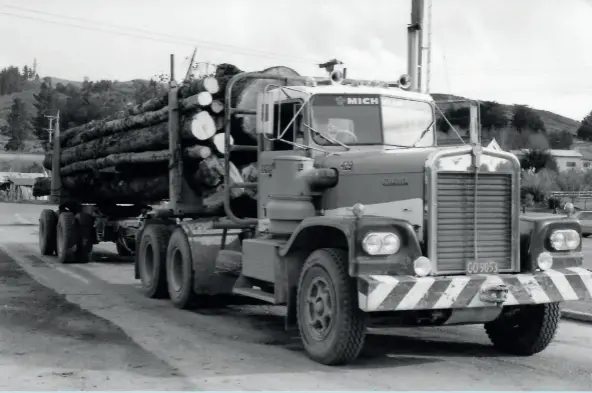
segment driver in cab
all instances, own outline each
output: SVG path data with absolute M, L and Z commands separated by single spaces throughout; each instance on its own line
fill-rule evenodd
M 349 130 L 347 126 L 340 124 L 332 119 L 318 119 L 314 124 L 314 129 L 326 136 L 331 140 L 335 140 L 344 144 L 352 144 L 357 142 L 357 137 L 353 131 Z M 320 145 L 323 145 L 334 144 L 317 133 L 312 133 L 312 137 L 315 142 Z

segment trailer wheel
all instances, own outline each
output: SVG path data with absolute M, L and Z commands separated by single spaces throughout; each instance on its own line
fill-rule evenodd
M 59 214 L 57 222 L 57 234 L 56 238 L 57 250 L 57 255 L 59 263 L 69 263 L 74 262 L 76 256 L 77 236 L 75 215 L 71 212 L 64 211 Z
M 357 302 L 357 286 L 348 273 L 347 266 L 347 252 L 340 249 L 325 248 L 314 251 L 307 259 L 302 270 L 298 286 L 297 303 L 297 319 L 303 345 L 308 354 L 313 360 L 326 365 L 340 365 L 348 363 L 356 359 L 364 344 L 366 330 L 365 315 L 359 308 Z
M 150 298 L 166 298 L 167 294 L 166 279 L 166 260 L 167 244 L 170 237 L 170 232 L 166 225 L 156 224 L 146 226 L 142 234 L 137 258 L 139 275 L 145 295 Z
M 180 309 L 188 309 L 196 306 L 198 298 L 193 289 L 193 285 L 194 273 L 192 265 L 192 257 L 190 244 L 185 233 L 181 228 L 177 228 L 173 233 L 169 241 L 166 260 L 167 264 L 166 269 L 167 285 L 170 298 L 174 306 Z
M 94 231 L 94 218 L 89 214 L 81 212 L 75 215 L 78 238 L 75 255 L 77 262 L 86 263 L 90 261 L 95 238 Z
M 542 351 L 552 342 L 557 330 L 560 318 L 560 310 L 559 303 L 551 303 L 535 305 L 521 306 L 504 313 L 494 321 L 485 324 L 485 329 L 487 334 L 495 347 L 500 351 L 514 355 L 523 356 L 530 356 Z
M 41 255 L 54 255 L 57 248 L 57 226 L 58 216 L 52 209 L 45 209 L 40 213 L 39 226 L 39 244 Z

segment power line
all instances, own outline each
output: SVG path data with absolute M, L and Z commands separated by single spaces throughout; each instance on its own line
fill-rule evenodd
M 139 32 L 145 34 L 138 34 L 129 32 L 109 30 L 93 26 L 74 24 L 61 21 L 50 20 L 31 16 L 6 12 L 0 12 L 0 15 L 11 16 L 17 18 L 33 20 L 53 24 L 74 27 L 81 29 L 103 32 L 124 36 L 149 40 L 153 41 L 195 46 L 197 44 L 201 47 L 220 52 L 240 54 L 253 57 L 287 59 L 304 63 L 316 63 L 315 59 L 308 59 L 253 49 L 218 43 L 207 41 L 197 40 L 187 37 L 176 36 L 163 33 L 157 33 L 146 30 L 128 27 L 87 19 L 64 16 L 15 6 L 0 5 L 0 7 L 18 9 L 39 14 L 66 19 L 106 26 L 119 29 L 125 29 Z M 150 36 L 145 35 L 150 33 Z

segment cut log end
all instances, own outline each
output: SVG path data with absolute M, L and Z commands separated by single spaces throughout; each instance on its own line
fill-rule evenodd
M 219 100 L 213 100 L 211 104 L 210 105 L 211 111 L 215 114 L 219 114 L 223 112 L 224 110 L 224 104 Z
M 197 94 L 197 100 L 199 105 L 203 107 L 209 106 L 212 102 L 213 101 L 212 96 L 212 94 L 208 92 L 201 92 Z
M 207 77 L 203 79 L 203 86 L 206 92 L 208 92 L 213 95 L 214 94 L 218 93 L 220 90 L 220 86 L 217 79 L 213 77 Z
M 217 151 L 222 154 L 226 154 L 225 139 L 225 133 L 219 133 L 213 136 L 213 143 Z M 230 145 L 232 145 L 235 143 L 231 135 L 230 138 Z
M 206 140 L 211 138 L 215 135 L 216 131 L 216 125 L 209 113 L 203 111 L 198 113 L 192 118 L 191 125 L 191 132 L 194 137 L 201 141 Z

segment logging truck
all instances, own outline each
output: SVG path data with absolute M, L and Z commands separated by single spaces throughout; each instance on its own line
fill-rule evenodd
M 569 205 L 566 215 L 538 218 L 520 216 L 520 164 L 515 155 L 481 146 L 478 134 L 478 104 L 471 105 L 471 143 L 458 146 L 439 147 L 435 130 L 435 104 L 430 95 L 407 90 L 409 80 L 403 76 L 398 83 L 371 83 L 346 79 L 338 69 L 327 80 L 243 72 L 233 77 L 226 87 L 224 216 L 204 216 L 198 196 L 183 182 L 175 85 L 169 93 L 171 163 L 168 208 L 120 213 L 120 217 L 141 215 L 135 233 L 135 272 L 147 297 L 167 297 L 178 309 L 208 307 L 223 298 L 237 297 L 286 307 L 286 327 L 298 327 L 305 352 L 317 362 L 329 365 L 345 364 L 356 359 L 363 346 L 367 327 L 481 324 L 496 348 L 517 355 L 534 355 L 551 343 L 560 318 L 559 302 L 590 299 L 592 286 L 592 273 L 582 267 L 581 227 Z M 70 253 L 85 256 L 99 222 L 88 208 L 71 211 L 62 204 L 57 212 L 45 211 L 41 216 L 40 247 L 55 247 L 61 261 Z M 229 176 L 232 151 L 257 151 L 257 181 L 236 183 Z M 253 112 L 233 107 L 231 99 L 233 86 L 246 80 L 268 80 Z M 231 119 L 236 116 L 253 116 L 256 120 L 257 146 L 231 144 Z M 256 193 L 257 205 L 251 216 L 234 212 L 230 197 L 233 189 L 248 189 Z

